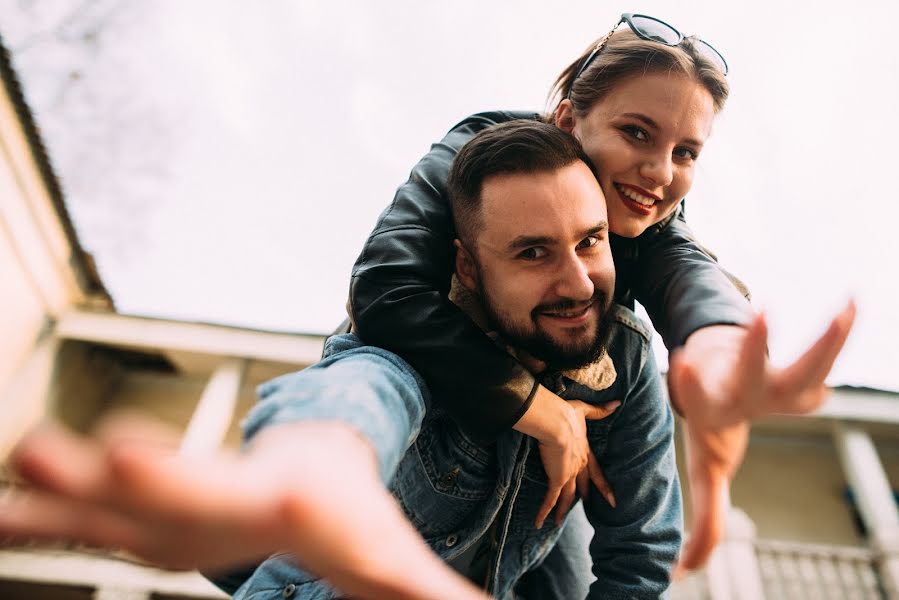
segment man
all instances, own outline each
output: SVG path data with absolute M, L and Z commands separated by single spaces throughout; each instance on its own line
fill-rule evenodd
M 238 598 L 269 594 L 306 598 L 332 598 L 343 592 L 357 597 L 464 598 L 478 594 L 436 563 L 403 519 L 408 519 L 435 554 L 497 597 L 527 596 L 531 588 L 525 576 L 543 563 L 561 533 L 567 506 L 544 523 L 533 523 L 548 487 L 535 441 L 513 430 L 492 440 L 473 439 L 429 401 L 425 385 L 402 359 L 383 350 L 366 346 L 352 334 L 330 338 L 322 362 L 300 373 L 284 376 L 260 387 L 261 400 L 244 425 L 249 449 L 241 458 L 211 457 L 166 462 L 111 443 L 105 458 L 84 442 L 51 433 L 25 444 L 16 459 L 24 475 L 43 490 L 3 507 L 0 532 L 75 538 L 104 545 L 117 545 L 165 564 L 218 570 L 251 561 L 278 549 L 291 550 L 226 583 Z M 596 578 L 590 597 L 656 597 L 666 589 L 680 543 L 681 505 L 673 454 L 671 412 L 663 399 L 646 329 L 629 311 L 611 304 L 615 273 L 608 246 L 605 201 L 588 160 L 573 137 L 552 126 L 525 122 L 504 124 L 478 136 L 460 154 L 451 176 L 451 194 L 457 226 L 457 302 L 556 392 L 576 405 L 590 445 L 616 493 L 607 498 L 580 482 L 587 514 L 597 531 L 590 548 Z M 297 568 L 296 562 L 327 578 L 329 584 Z M 52 458 L 65 455 L 68 464 L 60 468 Z M 397 504 L 384 492 L 386 482 Z M 590 466 L 598 481 L 599 464 Z
M 531 121 L 501 125 L 480 135 L 462 150 L 451 175 L 450 194 L 457 223 L 457 277 L 470 295 L 460 300 L 477 320 L 483 308 L 485 326 L 560 395 L 594 404 L 622 401 L 612 417 L 590 423 L 587 436 L 617 495 L 617 508 L 599 494 L 586 494 L 586 512 L 597 531 L 591 550 L 597 580 L 592 590 L 595 597 L 656 597 L 668 586 L 669 574 L 680 545 L 680 497 L 673 455 L 671 414 L 661 395 L 659 378 L 649 348 L 649 333 L 628 310 L 611 305 L 615 271 L 608 245 L 605 201 L 587 160 L 574 138 L 556 128 Z M 262 401 L 246 421 L 248 436 L 274 424 L 324 418 L 349 424 L 371 441 L 379 457 L 380 472 L 410 520 L 435 553 L 498 597 L 506 597 L 525 573 L 545 559 L 561 531 L 562 514 L 549 523 L 533 523 L 548 486 L 536 445 L 530 438 L 511 431 L 493 440 L 474 440 L 437 407 L 428 407 L 424 386 L 399 358 L 366 346 L 354 336 L 338 336 L 329 340 L 323 362 L 304 374 L 285 376 L 261 388 Z M 238 593 L 238 597 L 296 582 L 308 597 L 328 597 L 319 584 L 291 571 L 288 558 L 266 561 Z M 371 363 L 388 360 L 398 379 L 379 383 L 386 369 Z M 364 378 L 364 383 L 336 384 L 343 376 Z

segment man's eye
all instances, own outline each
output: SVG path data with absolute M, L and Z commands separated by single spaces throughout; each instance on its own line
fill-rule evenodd
M 590 236 L 580 241 L 577 248 L 582 249 L 590 248 L 596 246 L 600 241 L 599 237 L 595 236 Z
M 533 248 L 528 248 L 519 254 L 520 257 L 526 260 L 536 260 L 545 257 L 547 253 L 546 249 L 542 247 L 531 247 Z

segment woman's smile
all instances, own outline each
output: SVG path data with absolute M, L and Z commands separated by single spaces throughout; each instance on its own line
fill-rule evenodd
M 613 185 L 618 194 L 619 198 L 625 206 L 637 214 L 646 216 L 652 214 L 654 207 L 663 200 L 642 188 L 628 184 L 614 182 Z

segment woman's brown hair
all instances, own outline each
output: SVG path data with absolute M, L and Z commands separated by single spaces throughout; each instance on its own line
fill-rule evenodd
M 629 29 L 620 29 L 612 33 L 602 49 L 595 55 L 586 69 L 577 75 L 584 61 L 605 38 L 601 38 L 592 44 L 571 64 L 560 74 L 550 91 L 548 105 L 553 107 L 553 112 L 547 116 L 548 122 L 552 120 L 560 102 L 566 98 L 570 99 L 575 113 L 582 115 L 605 96 L 619 81 L 632 75 L 663 71 L 681 74 L 695 78 L 711 93 L 716 113 L 723 108 L 729 93 L 729 86 L 724 74 L 717 65 L 701 54 L 691 38 L 686 38 L 676 47 L 640 38 Z

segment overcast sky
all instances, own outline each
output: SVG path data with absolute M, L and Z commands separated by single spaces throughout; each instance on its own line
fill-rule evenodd
M 831 315 L 852 295 L 861 308 L 855 330 L 830 381 L 899 390 L 899 291 L 895 227 L 899 217 L 896 177 L 899 172 L 899 62 L 894 32 L 899 12 L 896 2 L 856 2 L 833 6 L 810 2 L 549 2 L 273 2 L 247 3 L 219 1 L 133 4 L 131 23 L 95 57 L 106 78 L 120 82 L 165 118 L 123 123 L 116 131 L 163 136 L 164 159 L 154 182 L 128 177 L 137 203 L 104 206 L 70 193 L 68 200 L 85 246 L 94 253 L 120 312 L 305 332 L 325 332 L 341 321 L 351 266 L 375 220 L 417 159 L 456 122 L 471 112 L 499 108 L 542 110 L 551 80 L 595 38 L 607 32 L 624 10 L 659 16 L 688 34 L 697 33 L 721 51 L 730 63 L 732 95 L 699 162 L 696 184 L 688 197 L 688 220 L 703 242 L 752 288 L 755 301 L 771 318 L 771 357 L 780 364 L 791 359 L 823 329 Z M 50 122 L 52 80 L 70 56 L 31 49 L 15 57 L 39 121 Z M 14 51 L 37 17 L 20 15 L 23 2 L 0 0 L 0 30 Z M 70 139 L 71 118 L 47 128 L 52 153 Z M 61 172 L 64 184 L 78 174 Z M 95 147 L 77 150 L 90 158 Z

